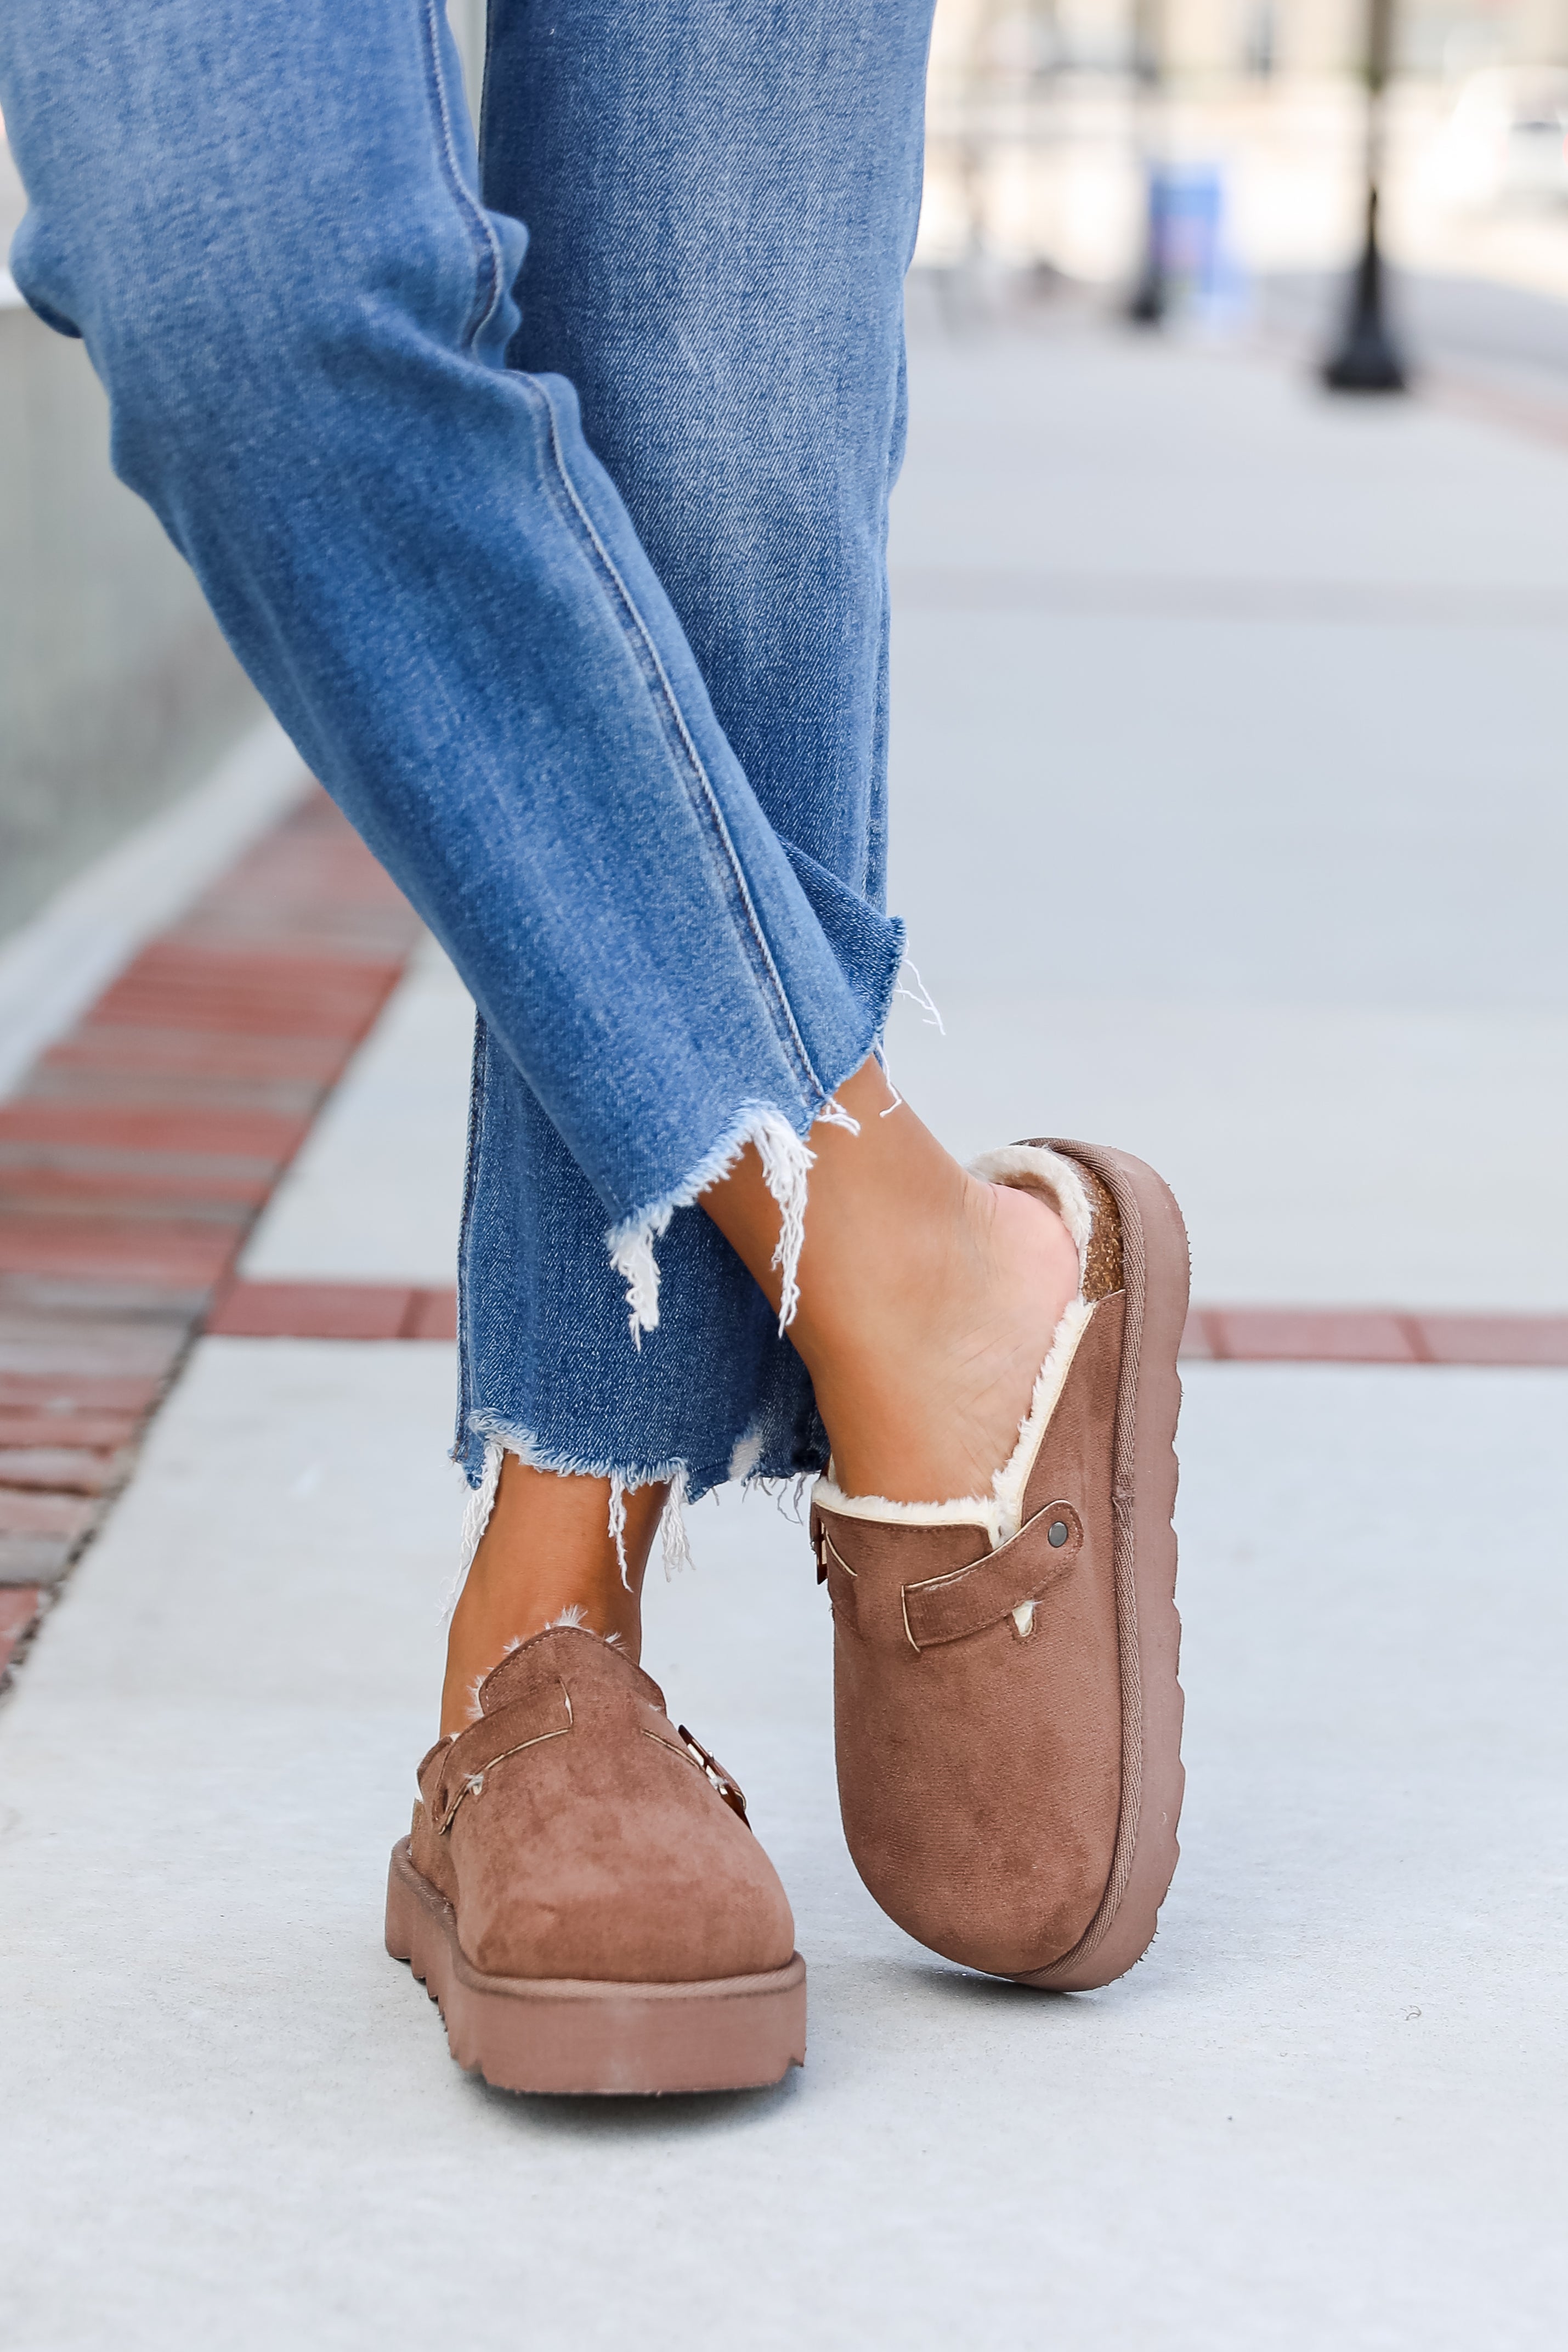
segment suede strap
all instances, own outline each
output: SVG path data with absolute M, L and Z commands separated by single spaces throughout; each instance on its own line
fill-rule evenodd
M 431 1807 L 436 1831 L 445 1832 L 464 1797 L 482 1795 L 486 1773 L 506 1759 L 545 1739 L 562 1736 L 572 1729 L 573 1712 L 564 1681 L 556 1676 L 486 1715 L 453 1739 L 442 1764 Z
M 904 1622 L 912 1645 L 918 1650 L 957 1640 L 997 1623 L 1025 1603 L 1039 1600 L 1079 1556 L 1084 1533 L 1078 1512 L 1063 1499 L 1046 1504 L 1010 1540 L 969 1567 L 902 1588 Z M 1068 1531 L 1053 1546 L 1050 1532 L 1060 1526 Z
M 900 1588 L 904 1623 L 911 1646 L 918 1652 L 986 1630 L 1030 1601 L 1038 1601 L 1076 1560 L 1082 1549 L 1084 1528 L 1073 1505 L 1058 1498 L 1033 1514 L 1014 1538 L 972 1564 L 927 1580 L 905 1583 Z M 856 1623 L 855 1575 L 834 1544 L 822 1515 L 827 1556 L 824 1560 L 835 1609 Z M 1051 1534 L 1057 1528 L 1066 1530 L 1053 1544 Z

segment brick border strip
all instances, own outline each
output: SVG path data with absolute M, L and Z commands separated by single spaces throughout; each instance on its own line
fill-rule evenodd
M 1568 1315 L 1256 1306 L 1223 1307 L 1197 1306 L 1190 1313 L 1181 1352 L 1186 1359 L 1223 1361 L 1349 1363 L 1531 1368 L 1568 1368 Z
M 1568 1367 L 1568 1316 L 1353 1308 L 1197 1306 L 1189 1317 L 1181 1353 L 1188 1360 L 1448 1365 L 1479 1367 Z M 451 1339 L 455 1336 L 456 1303 L 454 1290 L 382 1285 L 264 1281 L 235 1283 L 223 1297 L 205 1325 L 212 1336 L 375 1340 L 408 1339 Z
M 408 1339 L 454 1340 L 456 1336 L 456 1292 L 451 1288 L 423 1288 L 397 1285 L 284 1281 L 244 1281 L 234 1283 L 217 1302 L 204 1327 L 212 1337 L 316 1339 L 365 1341 Z
M 0 1675 L 129 1476 L 144 1428 L 216 1297 L 225 1290 L 250 1230 L 402 972 L 420 932 L 413 911 L 323 793 L 314 790 L 131 964 L 0 1104 Z

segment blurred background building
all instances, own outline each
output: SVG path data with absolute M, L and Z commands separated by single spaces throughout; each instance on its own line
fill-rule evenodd
M 1232 289 L 1231 316 L 1269 325 L 1301 316 L 1299 281 L 1343 272 L 1361 231 L 1366 0 L 939 0 L 932 63 L 927 194 L 918 258 L 925 266 L 1049 269 L 1086 284 L 1115 287 L 1132 276 L 1141 236 L 1144 166 L 1150 155 L 1212 179 Z M 1500 0 L 1485 8 L 1396 0 L 1395 63 L 1384 195 L 1385 247 L 1406 271 L 1479 280 L 1568 299 L 1568 6 L 1561 0 Z
M 1150 162 L 1176 174 L 1189 194 L 1200 250 L 1168 322 L 1210 334 L 1293 339 L 1304 359 L 1322 347 L 1360 235 L 1365 0 L 939 0 L 932 63 L 928 182 L 916 264 L 937 286 L 1075 292 L 1113 307 L 1136 277 Z M 62 881 L 203 774 L 258 713 L 185 571 L 146 511 L 111 479 L 103 402 L 80 347 L 46 331 L 0 274 L 0 935 L 16 929 Z M 1399 0 L 1383 226 L 1413 355 L 1432 366 L 1478 369 L 1549 402 L 1568 396 L 1568 0 Z M 484 0 L 449 0 L 472 94 L 483 68 Z M 0 146 L 0 234 L 8 241 L 24 203 L 13 165 Z

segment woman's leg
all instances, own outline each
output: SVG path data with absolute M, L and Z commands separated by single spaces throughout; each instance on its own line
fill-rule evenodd
M 6 112 L 34 206 L 13 255 L 18 280 L 47 316 L 83 333 L 112 401 L 116 462 L 192 559 L 231 638 L 312 762 L 448 945 L 480 1004 L 487 1064 L 474 1181 L 497 1167 L 515 1201 L 534 1159 L 574 1172 L 531 1203 L 527 1227 L 545 1260 L 570 1270 L 565 1318 L 547 1284 L 533 1320 L 515 1313 L 517 1215 L 470 1220 L 467 1311 L 476 1380 L 510 1351 L 565 1410 L 535 1458 L 642 1482 L 813 1466 L 822 1447 L 794 1363 L 766 1337 L 768 1310 L 706 1219 L 685 1216 L 670 1240 L 686 1274 L 660 1328 L 651 1244 L 674 1205 L 705 1189 L 748 1134 L 768 1133 L 772 1192 L 799 1219 L 806 1162 L 798 1140 L 878 1034 L 898 942 L 879 908 L 884 621 L 881 543 L 901 421 L 898 289 L 915 224 L 924 11 L 870 7 L 779 42 L 778 16 L 749 5 L 716 16 L 703 45 L 588 14 L 526 127 L 547 231 L 539 317 L 590 382 L 603 437 L 632 481 L 779 820 L 808 838 L 786 847 L 738 765 L 623 505 L 580 437 L 572 392 L 559 378 L 502 368 L 521 232 L 469 187 L 444 26 L 431 5 L 223 5 L 221 0 L 16 0 L 3 30 Z M 583 274 L 614 364 L 567 348 L 560 281 Z M 601 1238 L 608 1222 L 647 1344 L 629 1352 Z M 618 295 L 585 240 L 602 216 L 632 260 Z M 591 119 L 610 126 L 574 182 L 570 156 Z M 695 1436 L 666 1453 L 654 1405 Z M 508 1415 L 480 1395 L 465 1437 Z
M 235 647 L 315 769 L 448 948 L 478 1003 L 487 1034 L 585 1176 L 643 1326 L 658 1312 L 652 1244 L 664 1219 L 747 1133 L 801 1138 L 876 1036 L 897 936 L 868 914 L 853 960 L 828 938 L 716 719 L 688 645 L 614 488 L 585 444 L 569 384 L 504 366 L 525 231 L 478 202 L 444 15 L 428 0 L 13 0 L 0 17 L 0 99 L 32 205 L 11 257 L 18 285 L 47 319 L 83 337 L 110 398 L 115 463 L 186 552 Z
M 898 932 L 880 913 L 875 782 L 842 839 L 823 785 L 765 807 L 724 731 L 688 640 L 561 377 L 506 368 L 523 229 L 480 203 L 456 109 L 455 61 L 437 0 L 11 0 L 0 19 L 0 97 L 33 206 L 11 257 L 26 299 L 87 345 L 111 400 L 115 461 L 192 562 L 229 637 L 311 763 L 452 952 L 481 1011 L 481 1053 L 506 1079 L 479 1102 L 474 1189 L 491 1114 L 537 1121 L 583 1177 L 542 1203 L 575 1267 L 591 1221 L 627 1289 L 634 1335 L 662 1330 L 653 1247 L 679 1210 L 693 1265 L 733 1258 L 790 1314 L 802 1271 L 814 1289 L 800 1342 L 845 1465 L 814 1505 L 821 1567 L 838 1584 L 840 1779 L 853 1849 L 879 1899 L 937 1949 L 1040 1983 L 1101 1983 L 1144 1948 L 1173 1858 L 1179 1774 L 1169 1506 L 1185 1262 L 1176 1206 L 1148 1171 L 1112 1152 L 1022 1154 L 1080 1234 L 1082 1282 L 1028 1401 L 1017 1393 L 1061 1283 L 1051 1211 L 1002 1209 L 960 1175 L 867 1067 L 893 982 Z M 413 1835 L 396 1853 L 389 1944 L 492 2004 L 494 2077 L 523 2087 L 630 2088 L 611 2005 L 572 1996 L 599 2035 L 590 2062 L 517 2042 L 521 2000 L 546 2042 L 561 2021 L 547 1987 L 601 1979 L 649 1997 L 642 2088 L 773 2080 L 800 2051 L 801 1975 L 788 1906 L 715 1761 L 667 1724 L 657 1692 L 605 1643 L 562 1629 L 502 1664 L 475 1727 L 426 1757 Z M 685 410 L 653 409 L 677 440 L 729 403 L 765 453 L 768 496 L 698 544 L 696 576 L 787 547 L 781 583 L 865 649 L 869 604 L 832 606 L 810 518 L 843 514 L 861 575 L 876 562 L 895 423 L 868 505 L 822 433 L 860 413 L 853 331 L 824 358 L 810 312 L 772 346 L 773 263 L 831 220 L 859 218 L 852 123 L 904 11 L 857 0 L 852 58 L 832 15 L 751 16 L 746 1 L 716 17 L 739 61 L 784 77 L 792 108 L 826 101 L 775 182 L 761 147 L 653 215 L 645 266 L 711 192 L 718 319 L 742 306 L 772 365 L 763 389 L 716 372 Z M 704 1395 L 706 1299 L 654 1381 Z M 732 1985 L 778 2032 L 716 2063 Z M 702 89 L 683 83 L 647 130 L 683 157 Z M 603 1411 L 572 1433 L 583 1453 L 635 1418 L 613 1366 Z M 466 1260 L 469 1328 L 516 1216 Z M 676 2063 L 659 2060 L 664 1995 L 678 1995 L 695 2029 Z M 988 1501 L 977 1475 L 1001 1453 L 1019 1401 L 1031 1422 Z M 805 1135 L 834 1118 L 807 1234 Z M 543 1318 L 516 1344 L 557 1349 L 576 1381 L 590 1360 Z M 583 1488 L 549 1488 L 562 1550 L 579 1539 Z M 632 11 L 596 18 L 602 69 L 637 33 Z M 937 1390 L 928 1411 L 892 1355 L 907 1344 Z M 756 1465 L 778 1428 L 752 1423 L 727 1467 Z M 799 646 L 771 681 L 776 698 L 801 688 Z M 781 540 L 779 493 L 816 483 Z M 716 120 L 747 99 L 743 73 L 712 97 Z M 536 1534 L 539 1483 L 509 1477 Z M 601 1501 L 629 1485 L 616 1438 Z
M 652 1241 L 747 1133 L 768 1129 L 777 1184 L 798 1206 L 805 1157 L 792 1147 L 879 1032 L 900 943 L 881 909 L 883 526 L 900 425 L 899 289 L 915 226 L 925 8 L 725 12 L 497 9 L 490 210 L 480 205 L 444 17 L 433 0 L 16 0 L 0 26 L 5 107 L 34 206 L 13 255 L 17 281 L 55 324 L 83 334 L 110 395 L 116 463 L 193 562 L 234 645 L 314 767 L 444 940 L 482 1009 L 465 1261 L 464 1458 L 476 1477 L 501 1434 L 534 1460 L 592 1474 L 609 1495 L 683 1477 L 694 1494 L 741 1464 L 765 1473 L 815 1467 L 823 1451 L 808 1381 L 738 1259 L 695 1213 L 670 1234 L 662 1319 Z M 764 793 L 751 791 L 632 527 L 653 536 Z M 583 373 L 600 440 L 638 500 L 632 518 L 582 440 L 562 364 Z M 527 239 L 509 205 L 540 221 L 518 357 L 538 373 L 502 365 L 518 320 L 509 289 Z M 643 1348 L 626 1345 L 627 1287 Z
M 1060 1982 L 1103 1982 L 1143 1948 L 1170 1864 L 1178 1778 L 1168 1542 L 1180 1226 L 1136 1181 L 1113 1154 L 1053 1171 L 1077 1193 L 1084 1253 L 1035 1193 L 967 1177 L 867 1065 L 838 1092 L 860 1129 L 819 1126 L 791 1332 L 834 1448 L 835 1485 L 819 1490 L 815 1549 L 833 1591 L 841 1783 L 852 1847 L 874 1892 L 916 1936 L 988 1968 L 1054 1966 Z M 698 655 L 717 713 L 831 935 L 835 909 L 872 916 L 881 904 L 884 501 L 899 444 L 899 283 L 914 226 L 921 25 L 888 5 L 675 12 L 567 4 L 501 18 L 491 68 L 486 184 L 535 231 L 516 358 L 568 373 L 581 389 L 591 437 L 621 488 Z M 789 1362 L 748 1315 L 782 1305 L 779 1205 L 751 1152 L 672 1230 L 665 1265 L 700 1273 L 666 1287 L 695 1319 L 654 1414 L 710 1365 L 723 1376 L 702 1400 L 701 1433 L 736 1433 L 738 1465 L 787 1469 L 821 1459 L 821 1433 L 778 1407 L 800 1383 L 758 1386 L 758 1370 Z M 543 1605 L 528 1542 L 569 1481 L 522 1486 L 479 1587 L 526 1613 Z M 608 1491 L 584 1488 L 577 1598 L 635 1638 L 600 1533 Z M 974 1636 L 922 1654 L 900 1594 L 935 1581 L 942 1607 L 971 1610 Z M 636 1427 L 649 1452 L 723 1474 L 657 1417 Z M 1097 1956 L 1061 1958 L 1095 1909 L 1105 1930 Z M 832 1495 L 882 1498 L 846 1518 L 826 1508 Z M 719 1230 L 758 1286 L 737 1290 Z M 540 1318 L 552 1330 L 593 1325 L 570 1312 Z M 1123 1239 L 1137 1280 L 1119 1294 Z
M 917 226 L 925 0 L 734 1 L 695 11 L 678 0 L 563 0 L 549 8 L 504 0 L 493 10 L 481 152 L 486 202 L 529 225 L 512 363 L 569 376 L 580 394 L 587 436 L 616 484 L 695 652 L 716 716 L 828 938 L 849 969 L 890 984 L 896 948 L 884 919 L 887 502 L 903 443 L 903 282 Z M 599 1202 L 512 1063 L 481 1034 L 476 1053 L 471 1193 L 463 1253 L 464 1395 L 458 1444 L 472 1478 L 494 1480 L 500 1454 L 577 1473 L 577 1587 L 561 1596 L 562 1498 L 507 1472 L 453 1633 L 452 1692 L 465 1691 L 498 1633 L 527 1634 L 570 1598 L 607 1628 L 621 1609 L 619 1576 L 606 1588 L 604 1526 L 612 1497 L 656 1495 L 676 1481 L 694 1497 L 735 1473 L 777 1478 L 821 1468 L 828 1448 L 804 1364 L 737 1253 L 702 1215 L 683 1211 L 661 1244 L 660 1326 L 627 1349 L 623 1294 L 603 1260 Z M 626 1529 L 627 1578 L 635 1584 L 652 1523 L 633 1507 Z

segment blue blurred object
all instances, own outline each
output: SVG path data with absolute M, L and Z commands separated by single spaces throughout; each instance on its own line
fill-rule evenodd
M 1226 180 L 1222 166 L 1212 163 L 1155 163 L 1149 166 L 1147 187 L 1149 248 L 1157 267 L 1165 315 L 1218 330 L 1237 323 L 1247 310 L 1247 281 L 1228 240 Z

